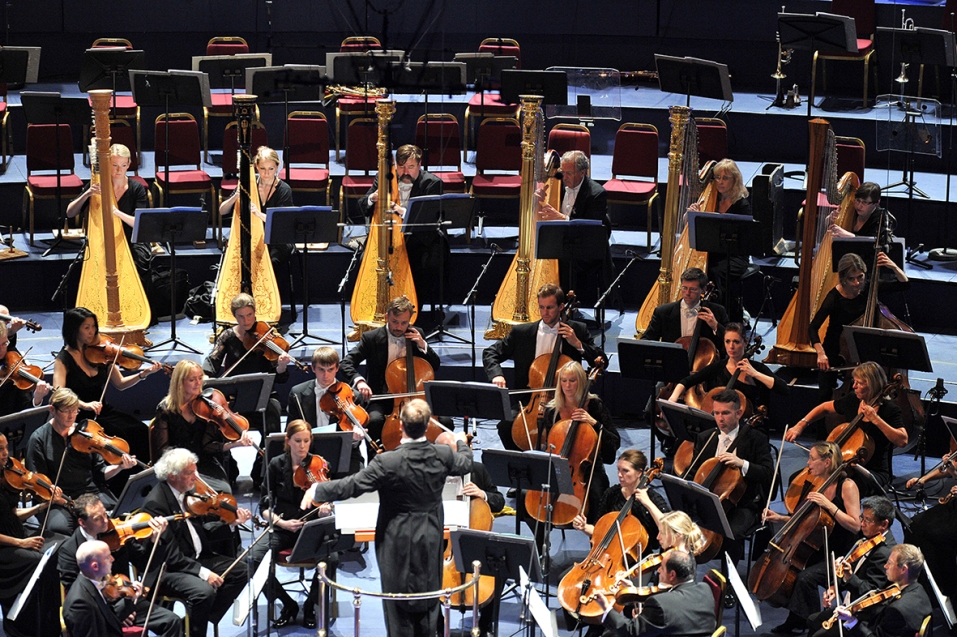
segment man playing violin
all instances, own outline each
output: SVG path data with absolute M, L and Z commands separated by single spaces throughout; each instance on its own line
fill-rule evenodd
M 24 391 L 15 386 L 12 376 L 0 385 L 0 414 L 10 414 L 41 405 L 45 397 L 51 390 L 50 385 L 41 378 L 40 382 L 36 383 L 32 391 Z M 0 382 L 12 372 L 12 367 L 7 358 L 8 353 L 20 356 L 11 347 L 8 327 L 0 321 L 0 363 L 6 362 L 0 375 Z
M 27 445 L 26 464 L 29 470 L 49 476 L 54 480 L 60 475 L 57 485 L 67 497 L 76 498 L 85 493 L 93 493 L 111 509 L 117 501 L 106 483 L 119 472 L 136 466 L 136 459 L 124 453 L 118 465 L 108 465 L 100 455 L 80 452 L 72 447 L 70 438 L 75 428 L 80 402 L 75 392 L 65 388 L 59 388 L 53 392 L 49 405 L 52 419 L 32 433 Z M 75 525 L 72 515 L 65 507 L 55 504 L 49 509 L 46 529 L 69 536 L 73 532 Z
M 716 624 L 713 595 L 709 586 L 703 582 L 695 582 L 696 563 L 693 555 L 682 551 L 670 550 L 664 554 L 658 570 L 659 587 L 668 589 L 647 598 L 640 612 L 635 611 L 631 619 L 615 610 L 612 601 L 600 593 L 594 597 L 603 610 L 602 623 L 609 632 L 605 634 L 620 635 L 639 635 L 646 637 L 661 635 L 703 636 L 712 634 Z
M 583 360 L 593 361 L 606 355 L 597 345 L 584 324 L 576 321 L 561 322 L 560 318 L 565 306 L 565 294 L 559 286 L 545 283 L 538 291 L 537 296 L 541 321 L 514 325 L 506 337 L 492 344 L 483 351 L 483 363 L 488 380 L 499 387 L 506 388 L 507 384 L 502 365 L 506 360 L 514 360 L 514 389 L 523 390 L 529 388 L 529 370 L 537 357 L 552 353 L 557 338 L 562 338 L 561 354 L 579 362 Z M 518 413 L 519 396 L 512 400 L 513 409 L 510 420 L 501 421 L 498 426 L 499 435 L 505 448 L 511 450 L 520 450 L 512 438 L 512 424 Z M 528 404 L 528 396 L 522 396 L 521 403 Z
M 74 500 L 73 507 L 79 525 L 72 535 L 61 545 L 57 554 L 57 568 L 60 574 L 60 580 L 67 591 L 71 589 L 81 571 L 75 555 L 80 545 L 98 540 L 110 531 L 112 523 L 102 502 L 91 494 L 85 494 Z M 128 575 L 132 563 L 142 572 L 147 567 L 153 542 L 157 542 L 169 523 L 163 518 L 153 518 L 148 522 L 154 536 L 148 541 L 141 543 L 131 538 L 117 550 L 112 552 L 112 565 L 110 573 Z M 157 605 L 150 614 L 148 628 L 152 633 L 166 637 L 177 637 L 183 635 L 182 622 L 172 611 Z M 145 579 L 146 586 L 152 590 L 161 564 L 167 560 L 166 547 L 159 546 L 150 565 L 150 570 Z M 141 595 L 133 604 L 134 617 L 131 625 L 143 626 L 150 608 L 150 595 Z
M 414 307 L 410 300 L 403 295 L 390 301 L 386 310 L 386 325 L 362 334 L 360 341 L 341 362 L 341 369 L 346 381 L 367 401 L 374 395 L 388 393 L 386 370 L 393 361 L 406 355 L 407 341 L 412 344 L 413 355 L 424 359 L 435 371 L 440 365 L 439 355 L 427 344 L 423 330 L 410 324 Z M 369 414 L 368 432 L 373 440 L 380 440 L 386 416 L 394 410 L 393 400 L 380 400 L 369 403 L 367 410 Z M 367 364 L 365 376 L 359 374 L 358 367 L 363 361 Z
M 883 603 L 872 620 L 860 619 L 853 610 L 840 605 L 835 612 L 843 624 L 844 635 L 851 635 L 857 637 L 912 637 L 920 631 L 924 618 L 930 615 L 932 611 L 930 601 L 924 589 L 917 581 L 923 569 L 924 558 L 919 548 L 910 544 L 898 544 L 892 548 L 884 568 L 890 583 L 900 588 L 901 594 L 897 597 L 892 597 Z
M 75 555 L 81 574 L 64 599 L 63 608 L 63 617 L 70 635 L 74 637 L 122 637 L 124 626 L 131 626 L 135 615 L 132 609 L 132 600 L 122 598 L 115 608 L 105 603 L 103 591 L 105 584 L 104 579 L 110 575 L 112 570 L 113 558 L 105 542 L 94 540 L 80 545 Z
M 169 523 L 162 541 L 174 545 L 167 561 L 167 571 L 161 585 L 161 594 L 168 594 L 185 599 L 190 620 L 191 637 L 205 637 L 209 621 L 218 623 L 248 580 L 245 562 L 239 562 L 224 578 L 221 574 L 233 564 L 233 559 L 213 552 L 210 547 L 210 541 L 201 518 L 191 517 Z M 197 457 L 186 449 L 172 448 L 166 451 L 154 467 L 160 481 L 153 488 L 143 504 L 143 510 L 156 518 L 188 512 L 188 496 L 195 488 L 198 474 L 196 469 Z M 247 509 L 237 508 L 237 523 L 245 523 L 252 516 Z

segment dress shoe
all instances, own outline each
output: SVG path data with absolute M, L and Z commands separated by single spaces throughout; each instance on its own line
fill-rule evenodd
M 807 621 L 803 618 L 793 613 L 790 613 L 787 619 L 783 623 L 776 626 L 771 629 L 771 633 L 778 635 L 785 635 L 801 633 L 807 630 Z
M 299 611 L 299 607 L 297 603 L 293 602 L 284 603 L 279 618 L 273 622 L 273 627 L 280 628 L 294 624 Z
M 311 603 L 307 603 L 304 607 L 303 612 L 303 619 L 302 626 L 308 629 L 312 629 L 316 628 L 317 624 L 315 605 Z

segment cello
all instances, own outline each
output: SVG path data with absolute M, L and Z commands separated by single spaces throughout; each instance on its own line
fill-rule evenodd
M 406 354 L 392 361 L 386 369 L 386 382 L 389 393 L 405 395 L 401 400 L 394 400 L 393 412 L 386 417 L 382 431 L 382 447 L 389 452 L 398 447 L 401 441 L 400 414 L 404 405 L 414 398 L 424 398 L 424 382 L 434 380 L 434 371 L 428 361 L 414 355 L 415 344 L 406 338 Z M 432 443 L 446 428 L 439 424 L 435 417 L 431 417 L 425 436 Z
M 750 417 L 752 410 L 752 405 L 745 395 L 739 390 L 734 388 L 740 376 L 741 371 L 738 367 L 733 374 L 727 385 L 723 387 L 719 386 L 713 388 L 707 392 L 703 399 L 699 408 L 703 411 L 710 413 L 712 409 L 714 397 L 726 389 L 735 389 L 740 399 L 740 403 L 744 409 L 744 417 Z M 748 346 L 743 355 L 743 359 L 749 359 L 763 349 L 762 338 L 760 335 L 756 335 L 751 345 Z
M 470 501 L 470 508 L 469 529 L 483 531 L 491 531 L 494 519 L 489 506 L 485 500 L 479 497 L 472 497 Z M 443 559 L 443 576 L 442 589 L 454 588 L 464 584 L 469 575 L 459 572 L 455 565 L 452 553 L 452 541 L 447 541 Z M 484 607 L 492 598 L 495 588 L 495 576 L 481 575 L 479 582 L 479 607 Z M 455 608 L 465 610 L 472 608 L 474 600 L 474 587 L 469 587 L 462 592 L 453 594 L 450 599 L 450 605 Z
M 696 318 L 693 333 L 689 336 L 682 336 L 676 342 L 688 351 L 689 367 L 692 373 L 698 372 L 718 360 L 718 352 L 713 342 L 708 338 L 702 339 L 701 334 L 702 326 L 708 326 L 704 320 Z M 687 389 L 684 396 L 685 403 L 695 408 L 703 409 L 702 405 L 705 393 L 699 385 Z M 702 304 L 710 298 L 714 291 L 714 283 L 709 281 L 702 295 L 700 303 Z M 664 388 L 659 398 L 667 398 L 674 389 L 673 384 Z

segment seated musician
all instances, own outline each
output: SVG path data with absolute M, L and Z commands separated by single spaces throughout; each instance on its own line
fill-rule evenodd
M 327 389 L 337 382 L 336 376 L 339 370 L 340 359 L 337 351 L 333 347 L 321 346 L 312 353 L 311 365 L 315 378 L 296 385 L 291 389 L 287 403 L 287 423 L 296 420 L 305 420 L 312 429 L 336 423 L 320 408 L 320 402 Z M 350 463 L 349 473 L 355 473 L 361 468 L 363 461 L 362 451 L 366 448 L 360 444 L 365 437 L 361 431 L 353 429 L 353 446 Z
M 954 567 L 957 562 L 957 510 L 957 486 L 952 486 L 945 496 L 946 500 L 926 510 L 918 512 L 912 519 L 909 532 L 905 528 L 905 537 L 907 541 L 920 547 L 939 587 L 944 595 L 954 599 L 957 594 L 957 571 Z M 957 470 L 947 454 L 943 459 L 943 463 L 936 471 L 930 472 L 930 479 L 925 482 L 942 478 L 950 480 L 957 479 Z M 918 478 L 911 478 L 906 485 L 908 489 L 913 489 Z
M 440 366 L 439 356 L 426 342 L 424 332 L 411 324 L 414 306 L 407 297 L 401 296 L 391 300 L 386 309 L 386 325 L 363 333 L 359 342 L 341 362 L 340 368 L 347 382 L 367 401 L 374 395 L 389 393 L 386 372 L 390 364 L 397 359 L 406 355 L 407 343 L 411 343 L 414 356 L 422 358 L 435 370 Z M 372 401 L 368 407 L 369 419 L 368 432 L 373 440 L 381 439 L 383 426 L 386 418 L 393 410 L 393 401 L 389 400 Z M 358 369 L 362 362 L 366 363 L 365 376 L 359 373 Z
M 162 369 L 160 364 L 145 365 L 140 371 L 134 374 L 123 375 L 117 365 L 111 363 L 100 365 L 89 362 L 89 351 L 101 341 L 97 316 L 87 308 L 77 307 L 64 312 L 62 331 L 64 346 L 57 355 L 54 365 L 53 386 L 72 389 L 79 399 L 80 413 L 77 418 L 78 423 L 88 419 L 95 420 L 107 434 L 121 438 L 130 445 L 130 455 L 141 459 L 149 456 L 147 430 L 143 422 L 135 417 L 119 410 L 101 399 L 105 387 L 108 382 L 117 390 L 124 391 L 138 384 L 148 376 Z
M 680 399 L 688 388 L 704 383 L 706 391 L 718 387 L 726 387 L 735 373 L 739 373 L 734 388 L 742 392 L 754 408 L 770 405 L 770 391 L 783 395 L 789 394 L 789 386 L 762 362 L 745 358 L 744 354 L 748 343 L 742 323 L 732 322 L 725 325 L 724 346 L 727 358 L 722 360 L 717 360 L 700 371 L 693 373 L 679 382 L 669 398 L 673 403 Z
M 877 235 L 880 223 L 881 216 L 890 212 L 880 206 L 881 194 L 881 188 L 876 182 L 863 182 L 856 190 L 854 202 L 855 218 L 851 230 L 845 230 L 836 224 L 840 209 L 835 209 L 828 217 L 829 226 L 828 230 L 834 238 L 873 237 Z
M 44 502 L 28 507 L 19 507 L 21 493 L 5 485 L 0 490 L 0 609 L 4 615 L 3 630 L 8 637 L 59 637 L 61 630 L 55 614 L 47 611 L 58 606 L 60 601 L 58 580 L 56 570 L 48 563 L 36 585 L 30 603 L 25 606 L 15 622 L 8 617 L 17 597 L 24 589 L 41 559 L 45 540 L 39 536 L 28 536 L 22 522 L 37 514 L 48 505 Z M 6 467 L 10 459 L 8 438 L 0 432 L 0 468 Z M 66 504 L 64 499 L 57 497 L 58 504 Z
M 57 553 L 57 568 L 60 574 L 60 580 L 68 593 L 81 572 L 76 556 L 79 546 L 102 538 L 112 529 L 111 521 L 103 504 L 93 494 L 85 494 L 74 500 L 73 509 L 78 521 L 78 528 L 60 547 Z M 131 564 L 135 565 L 141 574 L 149 564 L 150 571 L 144 583 L 148 588 L 153 589 L 161 565 L 167 558 L 167 551 L 162 547 L 158 547 L 152 561 L 150 557 L 153 542 L 158 541 L 168 524 L 164 518 L 153 518 L 148 523 L 153 532 L 152 538 L 142 542 L 135 539 L 128 540 L 112 554 L 112 567 L 109 574 L 120 574 L 129 576 Z M 150 595 L 143 595 L 134 602 L 132 610 L 134 614 L 130 625 L 143 626 L 149 612 L 149 632 L 165 637 L 175 637 L 183 635 L 182 622 L 175 613 L 156 604 L 150 613 Z
M 211 543 L 201 517 L 192 517 L 170 522 L 162 540 L 173 545 L 160 593 L 185 599 L 192 637 L 205 637 L 209 622 L 218 623 L 248 581 L 245 561 L 238 562 L 224 578 L 221 574 L 233 564 L 234 559 L 212 552 Z M 185 449 L 169 448 L 155 465 L 156 476 L 159 480 L 144 501 L 143 510 L 156 518 L 188 512 L 187 497 L 193 490 L 197 480 L 196 455 Z M 237 523 L 244 523 L 250 519 L 250 511 L 240 507 L 237 511 Z
M 887 577 L 891 584 L 900 588 L 902 592 L 899 597 L 889 599 L 880 606 L 871 620 L 860 618 L 841 605 L 836 611 L 843 624 L 843 634 L 855 637 L 912 637 L 918 634 L 925 618 L 931 615 L 932 609 L 929 598 L 918 580 L 923 568 L 924 558 L 919 548 L 910 544 L 898 544 L 892 548 L 885 566 Z
M 715 602 L 711 589 L 705 582 L 695 582 L 696 563 L 693 554 L 676 550 L 669 550 L 664 555 L 658 570 L 659 586 L 667 586 L 667 590 L 651 596 L 644 602 L 640 611 L 632 610 L 630 618 L 614 609 L 613 601 L 600 594 L 594 598 L 603 609 L 602 623 L 607 630 L 606 635 L 631 635 L 649 637 L 660 635 L 704 636 L 712 634 L 716 626 Z
M 729 322 L 727 312 L 723 306 L 711 301 L 703 301 L 702 296 L 708 283 L 708 275 L 698 268 L 688 268 L 681 274 L 680 281 L 681 300 L 675 302 L 659 305 L 654 311 L 648 327 L 642 335 L 642 340 L 677 342 L 681 337 L 692 336 L 699 319 L 708 326 L 700 332 L 701 336 L 712 341 L 720 352 L 724 334 L 724 325 Z
M 657 541 L 662 551 L 672 549 L 698 555 L 705 545 L 706 541 L 699 526 L 693 522 L 689 515 L 682 511 L 672 511 L 660 514 L 657 520 L 659 530 Z
M 168 395 L 158 404 L 156 414 L 150 429 L 152 458 L 155 463 L 167 448 L 186 448 L 198 457 L 197 467 L 204 480 L 217 491 L 231 492 L 230 482 L 236 478 L 227 471 L 236 465 L 226 454 L 232 448 L 256 445 L 247 430 L 235 441 L 227 441 L 216 422 L 204 420 L 193 412 L 193 401 L 202 394 L 204 373 L 202 367 L 194 361 L 185 359 L 177 363 L 171 376 Z
M 74 555 L 81 574 L 64 599 L 62 612 L 64 621 L 71 637 L 122 637 L 124 627 L 132 625 L 134 614 L 132 600 L 123 598 L 115 607 L 104 603 L 105 578 L 111 574 L 113 561 L 109 548 L 106 543 L 97 539 L 81 544 Z
M 828 549 L 835 554 L 843 556 L 853 544 L 861 529 L 859 491 L 854 481 L 843 476 L 838 478 L 823 491 L 811 490 L 806 496 L 806 500 L 813 503 L 825 511 L 836 523 L 830 533 Z M 786 621 L 772 629 L 776 633 L 789 633 L 796 629 L 803 631 L 807 625 L 808 617 L 818 610 L 817 586 L 826 586 L 828 579 L 828 556 L 821 546 L 821 550 L 809 558 L 807 566 L 798 575 L 787 606 L 790 612 Z M 811 446 L 807 463 L 808 472 L 813 480 L 822 482 L 829 478 L 837 471 L 841 471 L 842 459 L 840 446 L 832 442 L 822 441 Z M 791 519 L 791 515 L 783 515 L 766 509 L 766 520 L 776 523 L 785 523 Z
M 9 351 L 19 351 L 16 346 L 17 340 L 17 333 L 28 324 L 23 318 L 12 316 L 10 310 L 6 305 L 0 304 L 0 314 L 10 316 L 10 321 L 7 322 L 1 321 L 7 329 L 7 334 L 10 340 L 9 347 Z
M 135 460 L 125 453 L 119 465 L 108 465 L 99 454 L 79 452 L 71 446 L 70 438 L 79 412 L 80 402 L 76 394 L 69 389 L 60 387 L 52 393 L 50 404 L 51 420 L 33 432 L 28 442 L 25 463 L 29 470 L 43 474 L 54 480 L 59 475 L 58 487 L 62 489 L 63 494 L 74 499 L 86 493 L 95 494 L 108 507 L 112 508 L 117 503 L 116 498 L 107 485 L 107 481 L 123 470 L 136 466 Z M 47 530 L 65 535 L 71 535 L 76 525 L 68 508 L 55 504 L 48 511 Z
M 860 426 L 865 435 L 874 443 L 874 451 L 870 459 L 863 465 L 883 488 L 889 484 L 892 446 L 903 447 L 908 443 L 908 434 L 902 423 L 901 408 L 894 403 L 879 397 L 888 383 L 883 368 L 872 362 L 865 362 L 853 370 L 853 393 L 818 405 L 787 431 L 784 439 L 793 443 L 809 423 L 828 414 L 838 414 L 848 423 L 859 414 L 864 414 Z M 863 481 L 859 474 L 853 477 L 863 493 L 869 493 L 875 489 L 868 481 Z M 870 404 L 874 399 L 879 399 L 874 407 Z
M 811 345 L 816 349 L 822 400 L 828 400 L 836 384 L 836 374 L 827 372 L 833 367 L 840 367 L 846 364 L 841 353 L 841 339 L 844 327 L 851 324 L 865 314 L 868 302 L 868 288 L 866 282 L 867 266 L 861 257 L 853 253 L 843 255 L 838 263 L 838 284 L 828 292 L 808 326 L 808 333 Z M 896 281 L 887 283 L 881 282 L 880 291 L 903 290 L 909 286 L 908 276 L 886 255 L 880 252 L 877 263 L 879 267 L 887 268 L 894 273 Z M 828 325 L 822 342 L 820 331 L 826 320 Z
M 730 557 L 735 560 L 743 558 L 743 538 L 756 527 L 766 502 L 773 469 L 768 440 L 765 434 L 751 427 L 742 430 L 739 425 L 743 411 L 737 391 L 726 390 L 714 397 L 712 411 L 718 428 L 701 432 L 696 438 L 693 457 L 697 459 L 687 475 L 694 475 L 702 462 L 715 457 L 722 464 L 739 470 L 747 487 L 740 501 L 727 512 L 728 521 L 736 539 L 727 545 Z M 736 448 L 727 451 L 733 443 Z
M 604 490 L 595 506 L 590 506 L 590 512 L 596 520 L 609 513 L 621 511 L 631 496 L 635 495 L 635 503 L 631 504 L 630 513 L 636 517 L 646 529 L 649 539 L 649 544 L 641 548 L 642 554 L 659 548 L 658 539 L 659 529 L 658 522 L 663 512 L 669 511 L 669 507 L 665 499 L 656 491 L 650 488 L 637 489 L 647 467 L 647 459 L 643 452 L 633 449 L 627 449 L 620 454 L 617 463 L 617 472 L 619 484 Z M 572 523 L 573 527 L 592 537 L 595 525 L 587 523 L 585 516 L 579 514 Z
M 45 397 L 51 390 L 50 385 L 41 378 L 39 383 L 36 383 L 32 391 L 18 389 L 11 378 L 0 386 L 0 414 L 6 415 L 41 405 Z M 9 330 L 4 323 L 0 321 L 0 362 L 5 361 L 9 350 L 12 354 L 14 350 L 10 349 Z M 0 381 L 11 372 L 8 364 L 7 371 L 0 375 Z
M 495 385 L 503 388 L 507 386 L 502 364 L 505 360 L 514 360 L 515 389 L 521 390 L 529 388 L 528 374 L 533 362 L 541 356 L 546 356 L 543 376 L 547 368 L 547 356 L 551 356 L 557 338 L 562 337 L 561 354 L 579 362 L 583 360 L 591 362 L 606 356 L 595 343 L 584 324 L 576 321 L 560 322 L 561 314 L 565 307 L 565 295 L 561 288 L 553 284 L 545 284 L 537 292 L 539 310 L 541 317 L 539 321 L 514 325 L 507 336 L 487 347 L 483 352 L 483 362 L 487 378 Z M 527 404 L 530 400 L 528 396 L 512 399 L 513 413 L 509 420 L 501 421 L 498 426 L 499 435 L 505 449 L 518 450 L 518 445 L 512 438 L 512 423 L 518 414 L 517 403 Z

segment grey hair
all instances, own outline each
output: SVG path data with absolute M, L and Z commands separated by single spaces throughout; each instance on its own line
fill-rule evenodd
M 181 448 L 168 448 L 154 466 L 155 473 L 157 478 L 164 481 L 171 475 L 176 475 L 182 473 L 189 464 L 195 464 L 199 461 L 197 455 L 187 449 Z
M 580 150 L 571 150 L 563 154 L 561 158 L 561 162 L 573 162 L 579 172 L 586 172 L 589 168 L 589 160 L 586 154 Z

